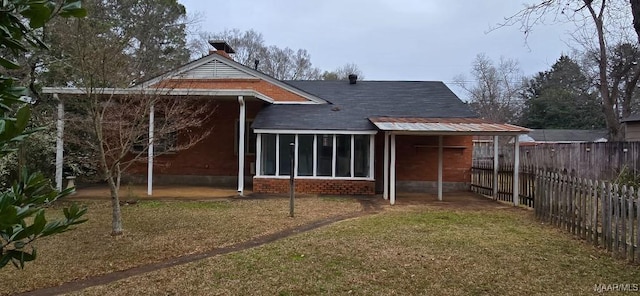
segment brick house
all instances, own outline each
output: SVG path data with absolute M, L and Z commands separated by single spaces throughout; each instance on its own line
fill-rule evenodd
M 427 81 L 358 81 L 354 75 L 347 81 L 281 81 L 233 61 L 229 56 L 234 50 L 224 42 L 214 42 L 215 52 L 131 88 L 102 90 L 114 94 L 166 90 L 166 96 L 196 96 L 216 100 L 217 104 L 210 136 L 188 150 L 152 158 L 147 168 L 140 166 L 132 172 L 148 179 L 149 189 L 153 183 L 204 184 L 214 186 L 237 186 L 240 193 L 247 187 L 258 193 L 284 193 L 289 190 L 290 162 L 290 143 L 294 144 L 294 172 L 297 193 L 373 195 L 380 192 L 394 203 L 396 191 L 437 191 L 441 199 L 442 192 L 469 189 L 472 154 L 472 137 L 477 135 L 516 136 L 529 130 L 517 126 L 490 122 L 479 118 L 443 82 Z M 48 87 L 43 92 L 62 96 L 77 94 L 81 89 Z M 62 147 L 59 143 L 57 167 L 62 168 Z M 55 175 L 60 187 L 62 180 L 62 172 L 58 170 Z

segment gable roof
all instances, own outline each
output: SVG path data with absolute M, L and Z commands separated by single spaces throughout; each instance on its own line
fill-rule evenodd
M 437 81 L 359 81 L 355 84 L 351 84 L 347 81 L 286 81 L 286 83 L 331 102 L 327 105 L 271 105 L 263 108 L 254 120 L 252 127 L 256 129 L 327 130 L 377 130 L 376 126 L 368 119 L 373 117 L 422 118 L 477 118 L 476 114 L 449 89 L 443 82 Z
M 531 131 L 528 135 L 521 139 L 521 141 L 526 142 L 592 142 L 607 138 L 608 134 L 606 130 L 581 130 L 559 129 L 536 129 Z
M 233 60 L 218 54 L 213 53 L 188 63 L 180 67 L 137 84 L 134 88 L 147 88 L 157 84 L 167 79 L 179 79 L 183 78 L 192 79 L 220 78 L 259 79 L 298 95 L 318 104 L 327 104 L 325 100 L 315 95 L 258 71 L 252 69 Z M 211 77 L 206 77 L 207 73 L 211 73 Z M 216 78 L 212 75 L 223 75 Z

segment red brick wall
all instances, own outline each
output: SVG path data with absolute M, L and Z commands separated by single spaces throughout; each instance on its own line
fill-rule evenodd
M 318 194 L 353 195 L 371 195 L 375 194 L 375 181 L 355 180 L 342 180 L 320 179 L 296 179 L 295 190 L 297 193 Z M 253 179 L 253 192 L 260 193 L 288 193 L 290 189 L 289 184 L 289 179 L 283 179 L 259 177 Z
M 161 87 L 169 88 L 192 89 L 251 89 L 263 94 L 278 102 L 304 102 L 309 100 L 305 98 L 280 87 L 259 79 L 170 79 L 157 84 Z
M 219 100 L 210 123 L 205 128 L 211 129 L 210 135 L 189 149 L 172 154 L 160 155 L 154 159 L 154 174 L 182 175 L 236 176 L 238 172 L 238 157 L 235 151 L 236 131 L 236 122 L 239 117 L 239 103 L 235 100 Z M 246 119 L 253 119 L 264 104 L 262 101 L 246 101 Z M 129 170 L 133 174 L 145 174 L 147 168 L 146 163 L 138 163 Z M 246 155 L 245 162 L 245 176 L 250 176 L 250 163 L 255 161 L 255 155 Z M 186 136 L 178 132 L 178 141 Z
M 437 181 L 438 155 L 438 136 L 410 136 L 398 135 L 396 138 L 396 176 L 398 181 Z M 444 146 L 454 146 L 457 148 L 444 148 L 443 153 L 443 182 L 470 182 L 470 171 L 472 163 L 472 136 L 444 136 L 443 139 Z M 383 187 L 383 169 L 384 133 L 380 132 L 376 137 L 376 162 L 375 175 L 377 180 L 376 185 L 379 192 Z

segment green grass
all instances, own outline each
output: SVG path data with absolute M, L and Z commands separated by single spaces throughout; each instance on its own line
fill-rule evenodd
M 90 288 L 79 293 L 85 295 L 115 294 L 120 295 L 151 294 L 241 295 L 506 295 L 570 295 L 593 294 L 593 285 L 603 283 L 640 283 L 640 268 L 612 258 L 607 254 L 549 226 L 540 224 L 533 219 L 531 212 L 511 209 L 473 210 L 466 211 L 425 207 L 398 208 L 371 216 L 344 221 L 322 229 L 302 234 L 256 248 L 170 268 L 119 281 L 108 285 Z

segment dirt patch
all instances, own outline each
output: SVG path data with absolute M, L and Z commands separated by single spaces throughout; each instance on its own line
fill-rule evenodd
M 203 200 L 238 197 L 237 189 L 233 188 L 210 187 L 204 186 L 154 186 L 151 196 L 147 195 L 147 187 L 143 185 L 123 185 L 120 189 L 120 198 L 124 201 L 132 199 L 135 200 L 144 200 L 149 199 L 153 200 L 160 199 L 191 200 Z M 69 197 L 72 199 L 106 199 L 110 198 L 110 192 L 108 187 L 103 185 L 77 188 L 76 193 Z M 251 195 L 252 191 L 245 191 L 244 195 Z

